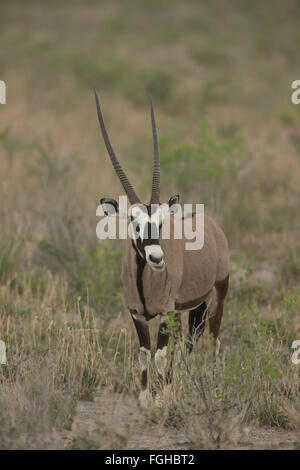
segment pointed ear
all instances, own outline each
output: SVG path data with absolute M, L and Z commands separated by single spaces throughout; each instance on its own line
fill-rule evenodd
M 170 213 L 176 213 L 178 208 L 177 209 L 177 204 L 178 206 L 180 196 L 179 195 L 175 195 L 170 198 L 168 204 L 170 209 Z
M 117 201 L 113 199 L 106 198 L 102 198 L 100 201 L 100 203 L 106 216 L 118 216 L 119 214 L 119 205 Z

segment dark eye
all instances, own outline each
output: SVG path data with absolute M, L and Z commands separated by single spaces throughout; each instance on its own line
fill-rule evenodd
M 136 226 L 136 232 L 139 233 L 140 231 L 140 227 L 138 226 Z

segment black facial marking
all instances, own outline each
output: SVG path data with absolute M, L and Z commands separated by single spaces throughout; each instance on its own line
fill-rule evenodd
M 143 241 L 143 246 L 159 244 L 159 229 L 155 223 L 149 223 L 145 225 L 145 227 Z
M 159 227 L 153 222 L 149 222 L 145 225 L 143 234 L 141 238 L 140 227 L 136 219 L 131 215 L 131 222 L 136 235 L 135 243 L 137 248 L 144 258 L 145 256 L 145 246 L 150 245 L 160 245 L 159 235 L 162 225 L 160 222 Z M 149 206 L 141 206 L 141 209 L 145 212 L 147 211 L 149 217 L 155 213 L 158 207 L 153 207 Z
M 142 242 L 141 238 L 138 238 L 136 241 L 137 248 L 143 257 L 145 257 L 145 253 L 144 246 Z

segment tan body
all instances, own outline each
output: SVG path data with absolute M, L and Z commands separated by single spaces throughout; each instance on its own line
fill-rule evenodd
M 141 300 L 137 284 L 138 269 L 136 251 L 130 238 L 127 242 L 126 251 L 124 258 L 122 276 L 124 288 L 130 309 L 141 315 L 147 312 L 151 317 L 161 313 L 166 313 L 176 310 L 180 311 L 189 310 L 201 304 L 210 293 L 217 281 L 223 281 L 229 274 L 229 253 L 227 240 L 222 230 L 212 218 L 204 215 L 204 246 L 199 250 L 185 250 L 185 243 L 191 241 L 184 238 L 180 240 L 173 239 L 167 240 L 161 239 L 160 244 L 164 253 L 166 268 L 161 272 L 154 272 L 147 263 L 142 271 L 142 282 L 145 308 Z

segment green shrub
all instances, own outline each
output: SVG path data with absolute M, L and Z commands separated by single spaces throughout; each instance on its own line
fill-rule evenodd
M 175 83 L 175 79 L 168 69 L 153 67 L 150 69 L 145 69 L 137 70 L 133 75 L 131 80 L 124 84 L 124 92 L 135 105 L 144 105 L 149 101 L 149 97 L 152 96 L 155 101 L 156 106 L 163 106 L 167 104 L 172 96 Z
M 142 68 L 133 63 L 118 56 L 105 54 L 97 57 L 77 51 L 65 51 L 57 54 L 49 53 L 49 62 L 53 67 L 64 70 L 69 70 L 74 77 L 79 83 L 92 89 L 94 87 L 101 89 L 105 88 L 110 89 L 117 89 L 120 91 L 136 105 L 145 105 L 151 95 L 157 100 L 157 105 L 165 105 L 169 100 L 172 94 L 175 82 L 175 78 L 168 69 L 160 67 Z
M 76 299 L 79 297 L 85 302 L 95 309 L 97 314 L 101 315 L 104 318 L 109 318 L 109 315 L 118 311 L 123 307 L 122 299 L 121 278 L 121 268 L 122 254 L 120 244 L 113 243 L 113 241 L 104 243 L 88 242 L 79 246 L 75 257 L 71 247 L 65 247 L 61 248 L 53 244 L 51 240 L 45 238 L 39 244 L 40 252 L 53 263 L 53 268 L 58 269 L 66 274 L 68 281 L 71 298 Z
M 226 191 L 234 192 L 233 183 L 237 178 L 237 172 L 245 156 L 245 147 L 242 140 L 237 136 L 225 138 L 218 135 L 207 122 L 201 121 L 199 128 L 199 138 L 193 143 L 182 141 L 182 133 L 172 133 L 160 135 L 161 170 L 163 182 L 169 187 L 169 191 L 177 191 L 187 198 L 197 192 L 199 202 L 217 205 L 220 203 L 223 196 L 227 197 L 230 196 Z M 136 168 L 140 171 L 141 160 L 139 156 L 136 156 Z M 151 158 L 146 159 L 150 170 Z
M 281 270 L 283 279 L 284 280 L 288 282 L 290 280 L 295 281 L 299 281 L 300 277 L 300 248 L 294 250 L 294 253 L 290 253 L 286 259 L 283 263 Z

